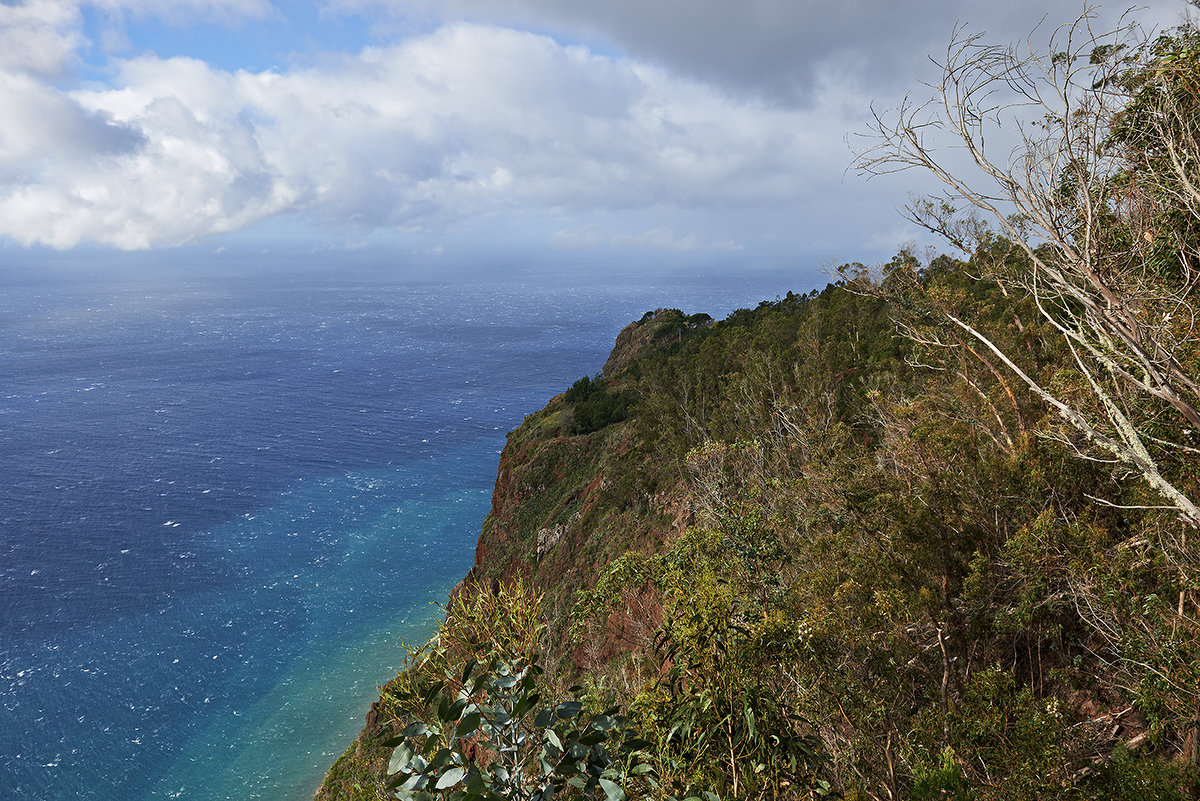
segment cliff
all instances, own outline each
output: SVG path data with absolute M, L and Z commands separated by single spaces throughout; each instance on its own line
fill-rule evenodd
M 483 522 L 472 569 L 451 592 L 452 601 L 521 575 L 553 598 L 551 605 L 564 612 L 576 590 L 595 582 L 598 569 L 633 545 L 652 547 L 665 530 L 678 530 L 681 516 L 667 497 L 633 498 L 633 480 L 652 467 L 632 446 L 636 435 L 627 420 L 617 420 L 594 431 L 577 433 L 568 392 L 557 396 L 508 435 L 500 457 L 490 512 Z M 392 750 L 382 745 L 398 730 L 388 716 L 383 698 L 368 710 L 363 731 L 332 767 L 314 797 L 318 801 L 377 799 L 377 785 Z M 659 309 L 626 326 L 619 334 L 591 399 L 616 394 L 633 380 L 614 378 L 656 347 L 680 343 L 682 332 L 702 330 L 712 324 L 709 315 L 687 317 L 677 310 Z M 557 637 L 556 658 L 569 657 L 568 638 Z M 560 614 L 555 628 L 565 628 L 565 616 Z M 602 532 L 621 531 L 621 537 L 603 536 Z
M 618 704 L 642 729 L 652 756 L 655 795 L 796 798 L 838 792 L 848 799 L 1187 798 L 1197 793 L 1200 632 L 1189 610 L 1196 592 L 1169 541 L 1185 534 L 1177 520 L 1147 507 L 1139 482 L 1100 463 L 1078 459 L 1037 397 L 1020 392 L 1002 370 L 953 339 L 901 297 L 834 287 L 777 299 L 719 321 L 670 309 L 651 312 L 621 331 L 601 376 L 582 378 L 508 435 L 472 570 L 459 586 L 434 657 L 449 665 L 513 648 L 539 655 L 547 695 L 576 694 L 593 709 Z M 943 299 L 1002 347 L 1027 354 L 1039 380 L 1069 382 L 1070 356 L 1034 320 L 1032 302 L 974 280 L 972 266 L 946 259 L 919 276 L 913 290 Z M 420 664 L 384 689 L 359 737 L 330 771 L 317 799 L 378 799 L 390 750 L 382 744 L 423 707 L 417 690 L 431 686 Z M 1186 454 L 1168 466 L 1178 481 L 1196 481 L 1200 460 Z M 896 336 L 898 319 L 910 331 L 925 325 L 917 339 Z
M 605 378 L 613 378 L 658 345 L 682 342 L 684 335 L 710 326 L 714 323 L 710 315 L 702 313 L 685 316 L 681 311 L 673 309 L 660 309 L 647 313 L 639 320 L 630 323 L 619 332 L 614 347 L 604 365 L 602 373 Z

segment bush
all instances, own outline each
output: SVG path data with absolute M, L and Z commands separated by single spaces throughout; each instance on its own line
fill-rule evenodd
M 397 797 L 406 801 L 421 801 L 444 798 L 460 801 L 510 800 L 547 801 L 556 793 L 572 788 L 584 799 L 625 800 L 625 785 L 650 772 L 650 767 L 638 760 L 638 750 L 649 744 L 631 735 L 627 720 L 614 708 L 593 716 L 582 715 L 583 705 L 578 699 L 541 707 L 538 683 L 542 670 L 533 659 L 495 659 L 482 669 L 474 660 L 466 665 L 460 677 L 448 671 L 424 700 L 430 713 L 425 720 L 415 719 L 388 745 L 395 746 L 388 770 Z
M 574 383 L 564 394 L 564 400 L 573 407 L 564 428 L 568 434 L 584 434 L 593 432 L 626 419 L 633 402 L 633 395 L 629 392 L 613 392 L 608 390 L 602 377 L 598 374 L 594 377 L 585 376 Z

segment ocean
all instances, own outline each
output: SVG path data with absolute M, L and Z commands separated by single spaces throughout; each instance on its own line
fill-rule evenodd
M 470 567 L 506 432 L 580 376 L 598 371 L 622 325 L 661 305 L 721 315 L 793 288 L 778 273 L 604 274 L 585 280 L 560 271 L 495 270 L 416 279 L 396 265 L 341 266 L 310 269 L 122 269 L 23 265 L 0 267 L 0 705 L 0 799 L 138 801 L 145 799 L 308 801 L 325 771 L 356 734 L 376 690 L 403 664 L 404 643 L 422 643 L 435 628 L 448 592 Z

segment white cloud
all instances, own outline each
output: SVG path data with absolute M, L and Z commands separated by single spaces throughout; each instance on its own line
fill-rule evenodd
M 925 0 L 920 4 L 887 0 L 608 0 L 604 2 L 565 2 L 561 0 L 324 0 L 330 13 L 361 14 L 375 18 L 382 31 L 406 31 L 428 25 L 430 20 L 462 18 L 551 31 L 565 36 L 603 42 L 640 60 L 731 89 L 741 94 L 759 94 L 790 104 L 811 102 L 823 71 L 834 64 L 877 89 L 887 91 L 908 86 L 913 76 L 928 68 L 927 55 L 943 50 L 955 22 L 969 21 L 973 30 L 989 32 L 990 39 L 1023 39 L 1044 17 L 1051 26 L 1074 19 L 1084 7 L 1080 0 L 1046 0 L 1000 3 L 989 0 Z M 1186 6 L 1179 0 L 1148 0 L 1138 17 L 1161 24 L 1172 24 Z M 1111 22 L 1127 5 L 1120 2 L 1101 9 L 1102 25 Z
M 197 21 L 208 21 L 228 24 L 247 19 L 258 19 L 277 13 L 268 0 L 16 0 L 0 1 L 0 71 L 45 76 L 59 76 L 72 64 L 79 50 L 89 44 L 81 32 L 82 10 L 89 7 L 118 20 L 126 15 L 137 18 L 156 17 L 175 24 Z
M 17 73 L 0 73 L 0 119 L 7 121 L 0 129 L 0 182 L 24 183 L 33 180 L 38 173 L 54 164 L 73 169 L 87 169 L 90 162 L 132 152 L 142 143 L 137 131 L 116 124 L 104 114 L 85 109 L 61 93 L 47 87 L 30 76 Z
M 75 52 L 85 41 L 78 29 L 80 19 L 77 4 L 58 0 L 30 0 L 20 4 L 0 3 L 0 68 L 3 72 L 51 76 L 61 73 Z
M 491 26 L 453 23 L 421 37 L 285 73 L 224 72 L 197 60 L 148 56 L 122 62 L 114 88 L 92 88 L 50 97 L 60 106 L 75 104 L 78 120 L 50 108 L 21 117 L 13 133 L 33 142 L 37 128 L 50 126 L 92 146 L 95 158 L 46 156 L 34 179 L 0 186 L 0 232 L 24 243 L 69 247 L 88 240 L 130 249 L 187 243 L 205 235 L 235 230 L 278 214 L 301 215 L 334 230 L 361 231 L 379 227 L 414 231 L 443 230 L 472 217 L 551 214 L 658 207 L 671 209 L 792 203 L 811 192 L 814 153 L 828 147 L 818 130 L 830 121 L 817 113 L 782 110 L 757 101 L 739 101 L 711 87 L 633 62 L 599 56 L 581 47 L 562 46 L 547 37 Z M 652 247 L 700 247 L 698 240 L 659 238 L 642 240 Z M 102 132 L 127 148 L 102 149 Z M 835 162 L 826 171 L 835 181 L 843 164 Z
M 984 10 L 982 0 L 935 0 L 915 16 L 905 4 L 756 0 L 734 5 L 713 0 L 566 4 L 549 0 L 411 0 L 329 0 L 330 13 L 383 13 L 406 34 L 353 54 L 320 56 L 285 71 L 224 71 L 197 59 L 148 56 L 110 61 L 111 79 L 64 90 L 61 78 L 84 47 L 81 7 L 100 12 L 119 30 L 124 19 L 154 16 L 175 24 L 199 20 L 231 23 L 280 13 L 266 0 L 31 0 L 0 4 L 0 237 L 63 248 L 91 242 L 132 249 L 183 244 L 282 217 L 307 228 L 319 226 L 353 241 L 380 229 L 425 234 L 428 241 L 453 243 L 456 231 L 521 229 L 561 247 L 618 247 L 684 251 L 742 248 L 769 241 L 780 251 L 802 241 L 827 250 L 893 225 L 900 198 L 885 196 L 882 187 L 840 184 L 849 157 L 844 132 L 864 128 L 871 87 L 912 85 L 911 64 L 924 59 L 938 24 L 978 13 L 1018 32 L 1040 13 L 1033 5 Z M 560 37 L 530 33 L 506 25 L 528 25 Z M 459 14 L 479 21 L 440 23 Z M 563 44 L 582 37 L 592 45 Z

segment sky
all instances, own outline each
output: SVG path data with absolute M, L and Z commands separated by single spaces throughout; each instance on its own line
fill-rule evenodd
M 867 181 L 848 169 L 872 108 L 888 108 L 933 75 L 929 57 L 944 51 L 956 22 L 1004 42 L 1076 17 L 1083 5 L 1063 0 L 611 0 L 600 3 L 561 0 L 0 0 L 0 260 L 77 253 L 220 254 L 274 248 L 327 260 L 331 253 L 384 252 L 424 259 L 525 258 L 586 264 L 679 262 L 723 266 L 882 260 L 919 236 L 897 212 L 910 192 L 928 192 L 933 185 L 915 173 Z M 1179 20 L 1184 3 L 1154 0 L 1137 17 L 1159 27 Z M 1101 7 L 1107 19 L 1126 7 Z

